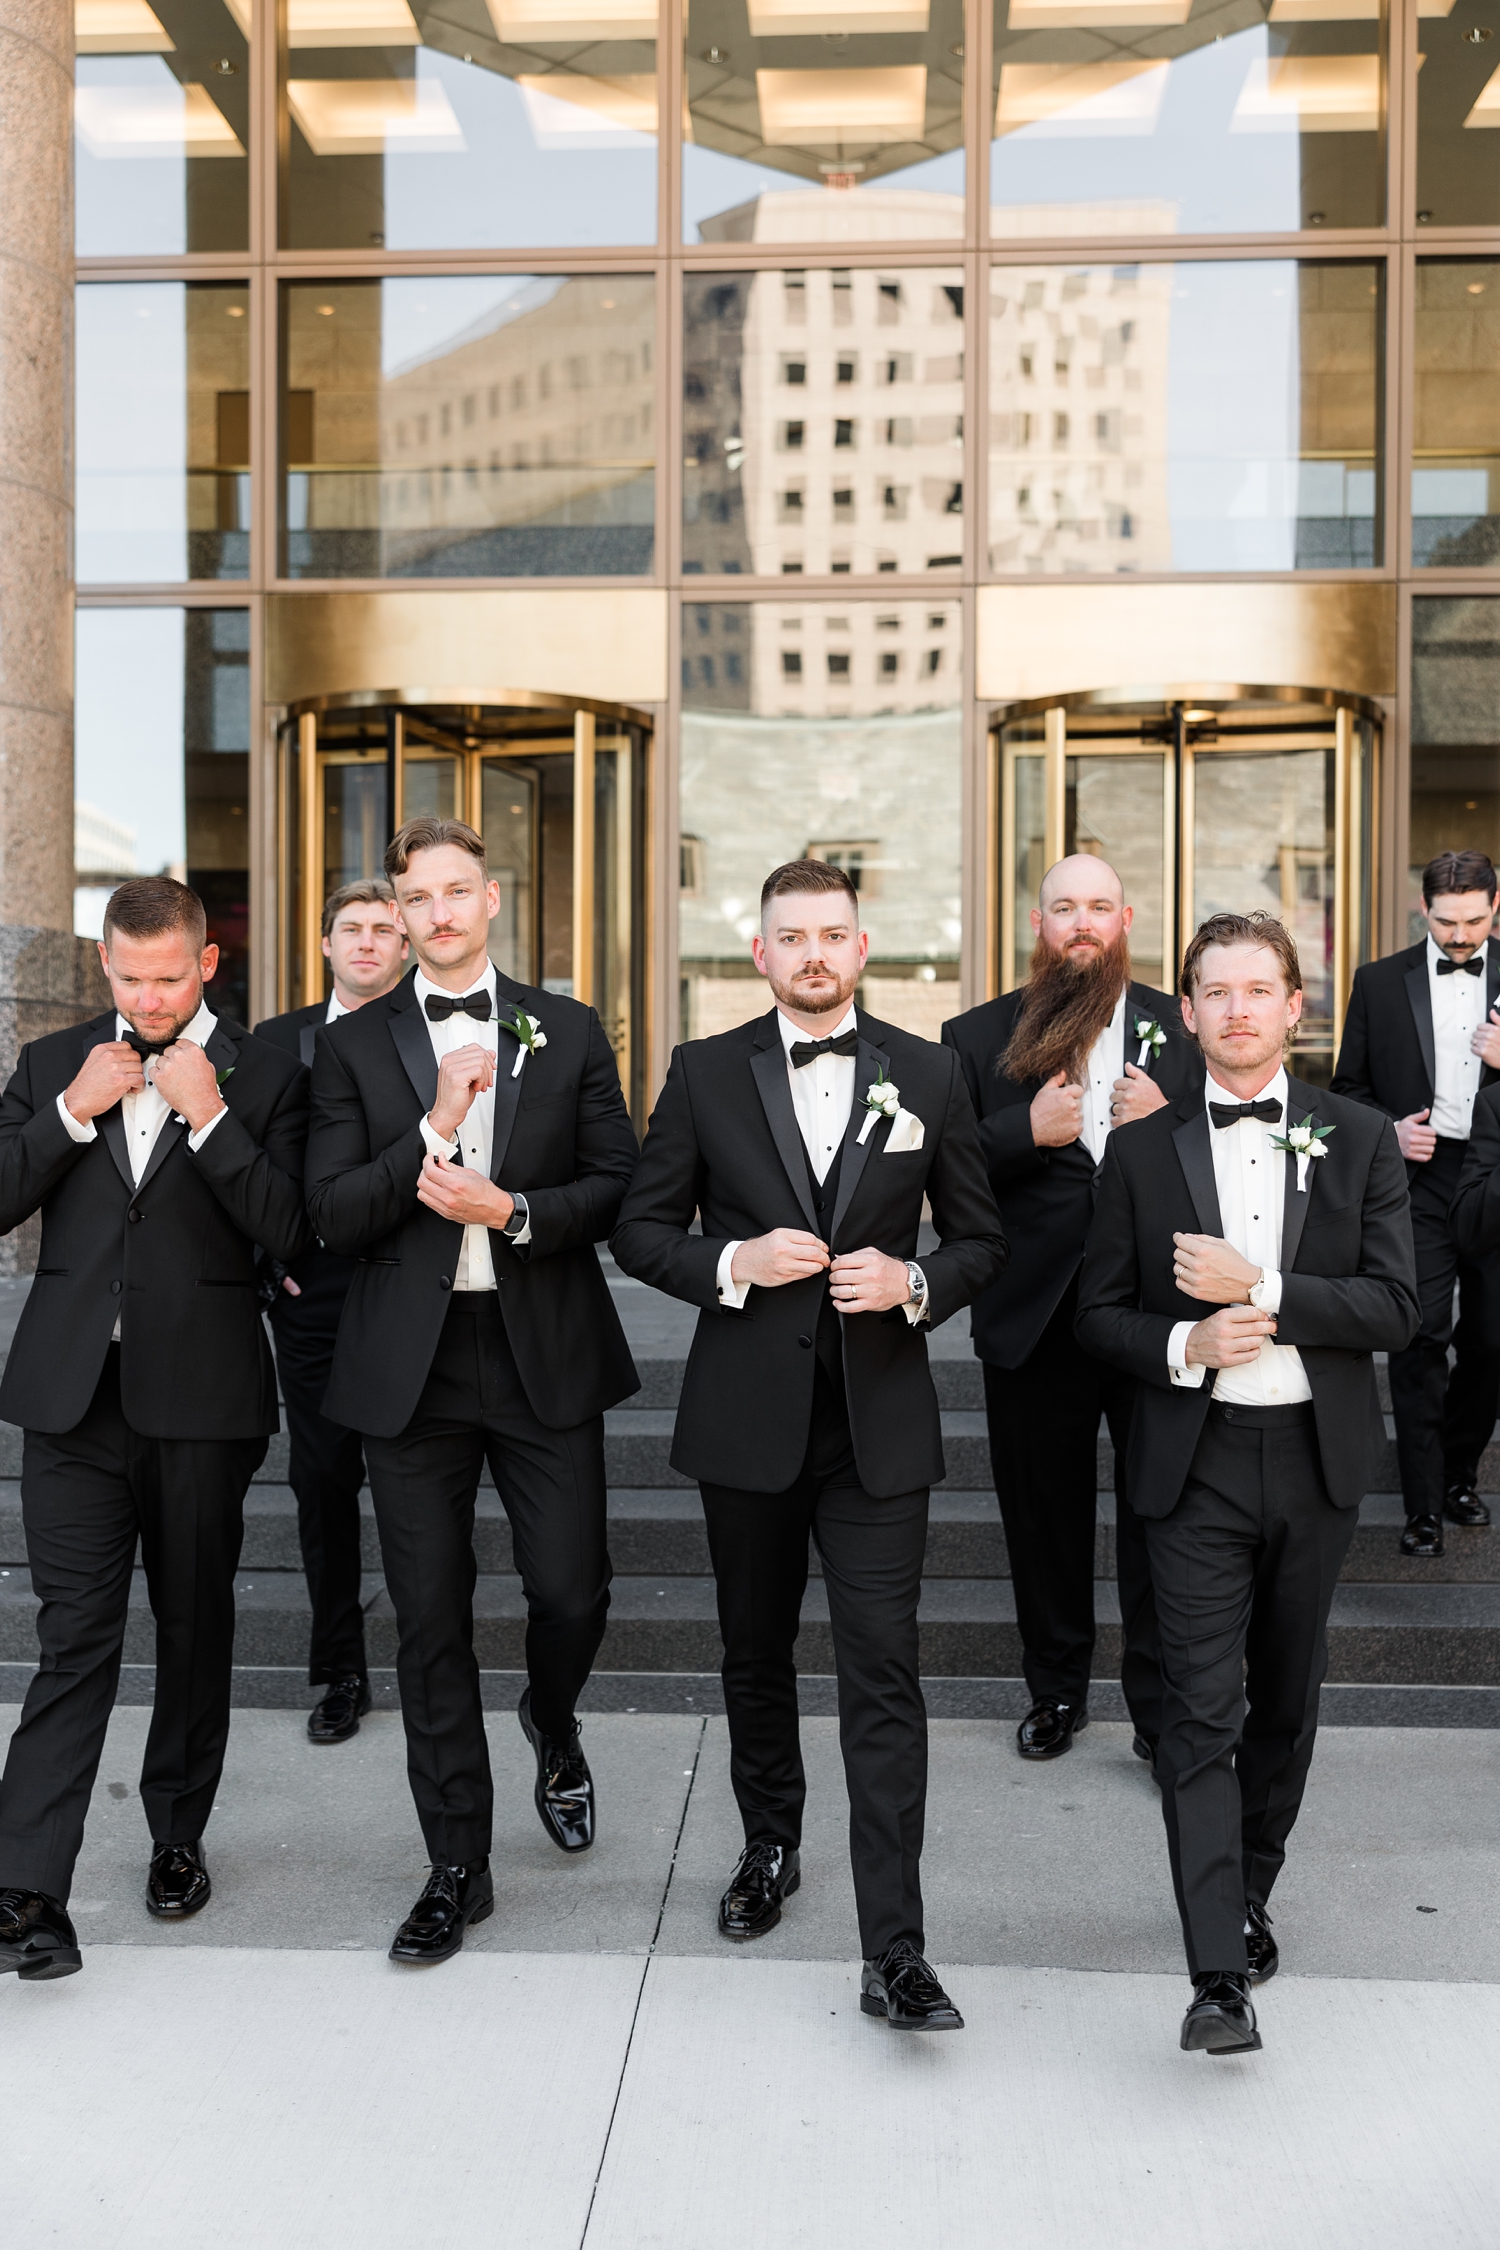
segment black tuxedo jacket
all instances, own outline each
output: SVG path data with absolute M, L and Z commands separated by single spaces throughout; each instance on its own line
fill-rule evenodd
M 1000 1065 L 1026 993 L 1023 986 L 944 1024 L 942 1038 L 958 1054 L 979 1122 L 981 1144 L 992 1185 L 1012 1242 L 1012 1260 L 1004 1275 L 976 1301 L 970 1316 L 974 1347 L 979 1358 L 1009 1370 L 1019 1367 L 1033 1351 L 1081 1263 L 1094 1203 L 1095 1164 L 1083 1140 L 1057 1148 L 1039 1148 L 1032 1139 L 1029 1110 L 1041 1080 L 1013 1081 Z M 1180 1001 L 1134 981 L 1127 989 L 1124 1059 L 1133 1064 L 1142 1045 L 1133 1028 L 1140 1018 L 1160 1023 L 1168 1042 L 1143 1065 L 1171 1102 L 1202 1087 L 1205 1075 L 1200 1053 L 1183 1028 Z
M 1326 1156 L 1309 1163 L 1307 1190 L 1297 1191 L 1295 1162 L 1286 1163 L 1281 1262 L 1282 1294 L 1275 1341 L 1299 1349 L 1311 1389 L 1324 1479 L 1335 1506 L 1358 1505 L 1385 1437 L 1371 1353 L 1401 1349 L 1415 1332 L 1419 1315 L 1405 1170 L 1390 1122 L 1367 1108 L 1290 1078 L 1288 1122 L 1330 1124 Z M 1080 1285 L 1077 1333 L 1086 1350 L 1138 1378 L 1127 1469 L 1132 1506 L 1144 1517 L 1166 1516 L 1180 1497 L 1212 1396 L 1213 1370 L 1196 1389 L 1173 1386 L 1166 1361 L 1171 1328 L 1183 1320 L 1199 1321 L 1215 1309 L 1178 1291 L 1173 1274 L 1173 1232 L 1223 1234 L 1211 1145 L 1212 1126 L 1200 1091 L 1109 1137 Z
M 1485 1344 L 1489 1349 L 1500 1349 L 1500 1198 L 1500 1083 L 1493 1083 L 1477 1095 L 1472 1114 L 1471 1132 L 1450 1216 L 1451 1231 L 1460 1255 L 1473 1263 L 1473 1277 L 1480 1280 L 1478 1311 Z M 1471 1276 L 1465 1275 L 1464 1290 L 1470 1290 Z
M 1435 1086 L 1435 1041 L 1427 963 L 1427 940 L 1356 970 L 1332 1085 L 1334 1092 L 1374 1107 L 1397 1119 L 1431 1107 Z M 1486 1013 L 1500 998 L 1500 943 L 1490 940 L 1485 967 Z M 1497 1073 L 1483 1065 L 1480 1076 L 1480 1090 L 1497 1084 Z
M 720 1308 L 716 1271 L 725 1244 L 783 1227 L 817 1232 L 806 1154 L 789 1089 L 785 1054 L 774 1010 L 756 1022 L 677 1048 L 610 1248 L 625 1272 L 702 1309 L 684 1378 L 671 1458 L 676 1469 L 699 1481 L 770 1493 L 787 1490 L 802 1469 L 811 1423 L 817 1322 L 829 1287 L 825 1274 L 767 1290 L 753 1288 L 740 1312 Z M 943 1242 L 921 1261 L 930 1287 L 930 1320 L 938 1324 L 971 1300 L 1003 1270 L 1007 1249 L 980 1155 L 974 1117 L 954 1056 L 860 1011 L 856 1081 L 830 1235 L 836 1254 L 871 1246 L 903 1260 L 916 1256 L 924 1193 Z M 882 1314 L 850 1315 L 841 1324 L 849 1416 L 861 1482 L 874 1497 L 894 1496 L 939 1481 L 944 1474 L 939 1415 L 922 1331 L 897 1307 Z M 889 1120 L 878 1122 L 861 1146 L 865 1095 L 882 1066 L 925 1129 L 921 1150 L 888 1155 Z M 689 1232 L 701 1212 L 702 1234 Z
M 314 1324 L 328 1336 L 336 1332 L 344 1295 L 354 1275 L 354 1261 L 331 1252 L 316 1239 L 283 1269 L 279 1261 L 273 1279 L 278 1283 L 284 1269 L 300 1290 L 299 1299 L 278 1298 L 272 1311 L 281 1316 L 293 1303 L 304 1328 Z M 276 1045 L 310 1071 L 317 1034 L 326 1024 L 327 1001 L 322 1000 L 262 1021 L 255 1026 L 254 1036 Z
M 324 1412 L 329 1418 L 372 1436 L 395 1436 L 410 1421 L 432 1363 L 462 1245 L 462 1229 L 417 1201 L 418 1181 L 426 1149 L 419 1127 L 437 1096 L 438 1067 L 411 975 L 389 993 L 330 1025 L 316 1040 L 306 1178 L 311 1219 L 327 1249 L 357 1260 L 340 1327 Z M 532 1240 L 519 1250 L 495 1229 L 489 1238 L 507 1335 L 531 1408 L 548 1429 L 574 1428 L 640 1387 L 594 1246 L 613 1226 L 638 1153 L 612 1050 L 594 1011 L 569 998 L 496 977 L 500 1009 L 518 1006 L 539 1020 L 547 1042 L 512 1076 L 516 1043 L 501 1024 L 495 1089 L 491 1178 L 527 1196 Z
M 40 1258 L 0 1387 L 0 1417 L 33 1430 L 62 1434 L 80 1422 L 93 1397 L 116 1320 L 122 1316 L 121 1391 L 126 1422 L 142 1436 L 179 1439 L 252 1439 L 279 1429 L 275 1376 L 256 1291 L 256 1245 L 289 1260 L 311 1239 L 300 1188 L 308 1106 L 307 1074 L 279 1052 L 221 1016 L 207 1045 L 229 1113 L 194 1154 L 185 1123 L 167 1119 L 137 1188 L 133 1183 L 120 1104 L 96 1120 L 96 1140 L 83 1145 L 70 1139 L 55 1105 L 92 1047 L 115 1039 L 113 1011 L 25 1046 L 0 1105 L 0 1233 L 41 1210 Z
M 254 1035 L 280 1047 L 310 1070 L 313 1058 L 316 1034 L 326 1024 L 327 999 L 264 1020 L 255 1026 Z

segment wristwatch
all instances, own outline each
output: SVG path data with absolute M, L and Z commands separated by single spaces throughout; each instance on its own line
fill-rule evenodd
M 529 1207 L 523 1194 L 513 1193 L 513 1209 L 512 1213 L 500 1231 L 507 1238 L 513 1239 L 521 1234 L 526 1228 L 529 1222 Z
M 924 1310 L 928 1293 L 928 1285 L 924 1274 L 917 1261 L 907 1260 L 906 1265 L 911 1293 L 911 1301 L 916 1307 L 919 1314 Z

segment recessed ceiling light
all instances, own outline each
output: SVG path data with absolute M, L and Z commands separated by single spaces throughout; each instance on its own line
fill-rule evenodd
M 515 82 L 522 94 L 529 124 L 538 147 L 563 149 L 620 145 L 623 137 L 655 133 L 657 122 L 656 81 L 654 72 L 594 77 L 560 70 L 543 76 L 519 75 Z
M 922 66 L 821 70 L 757 70 L 756 81 L 763 141 L 770 146 L 887 145 L 919 140 L 925 128 L 927 70 Z
M 245 152 L 233 128 L 201 84 L 182 85 L 164 74 L 164 84 L 76 87 L 74 101 L 78 138 L 95 159 L 152 158 L 174 155 L 198 159 L 242 157 Z
M 620 40 L 655 39 L 658 18 L 652 0 L 486 0 L 495 33 L 503 43 L 514 44 L 571 42 L 585 40 Z
M 1476 295 L 1483 293 L 1485 285 L 1482 283 L 1475 283 L 1467 284 L 1467 293 Z
M 417 46 L 422 38 L 406 0 L 289 0 L 287 37 L 290 49 L 385 46 Z M 250 36 L 250 0 L 224 0 L 246 38 Z
M 1153 129 L 1170 69 L 1166 60 L 1120 59 L 1088 63 L 1006 64 L 1001 69 L 995 123 L 997 137 L 1031 125 L 1051 136 L 1149 134 Z
M 1500 68 L 1496 69 L 1483 88 L 1463 122 L 1466 129 L 1500 127 Z
M 236 318 L 244 317 L 244 307 L 236 305 L 232 305 L 226 308 L 227 317 Z
M 174 52 L 174 43 L 146 0 L 74 0 L 75 46 L 79 53 L 127 53 Z
M 1187 22 L 1191 0 L 1011 0 L 1008 22 L 1011 30 L 1177 26 Z
M 850 34 L 926 33 L 929 21 L 929 0 L 749 0 L 749 23 L 752 37 Z
M 290 80 L 286 91 L 292 117 L 315 155 L 462 152 L 466 145 L 447 93 L 439 80 Z
M 1232 132 L 1297 130 L 1303 133 L 1375 131 L 1381 118 L 1381 64 L 1379 56 L 1345 54 L 1258 58 L 1251 66 L 1231 120 Z
M 316 309 L 320 315 L 327 316 L 333 316 L 335 309 L 332 305 L 325 304 L 320 306 Z

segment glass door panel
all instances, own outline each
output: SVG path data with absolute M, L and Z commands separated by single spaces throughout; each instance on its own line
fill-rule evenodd
M 1090 853 L 1110 863 L 1120 875 L 1126 900 L 1134 910 L 1129 940 L 1133 972 L 1140 981 L 1162 988 L 1166 950 L 1169 793 L 1165 757 L 1160 750 L 1135 754 L 1069 754 L 1066 763 L 1066 801 L 1065 852 Z
M 538 944 L 538 873 L 541 776 L 535 767 L 507 759 L 486 757 L 480 761 L 480 832 L 485 840 L 489 869 L 500 890 L 500 910 L 490 928 L 489 953 L 499 972 L 517 981 L 535 985 Z
M 453 819 L 464 817 L 466 808 L 462 756 L 438 750 L 420 741 L 412 742 L 409 731 L 402 758 L 402 781 L 400 817 L 403 822 L 418 817 Z
M 388 834 L 387 817 L 388 760 L 384 746 L 376 750 L 319 751 L 322 808 L 324 897 L 348 883 L 379 875 Z

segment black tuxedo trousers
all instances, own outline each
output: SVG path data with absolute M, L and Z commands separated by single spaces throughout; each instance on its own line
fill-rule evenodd
M 299 1538 L 312 1612 L 308 1677 L 312 1685 L 333 1682 L 367 1673 L 361 1586 L 362 1565 L 359 1496 L 366 1472 L 361 1435 L 330 1420 L 320 1411 L 330 1378 L 340 1317 L 353 1263 L 316 1248 L 295 1263 L 300 1295 L 279 1291 L 271 1309 L 271 1324 L 290 1443 L 289 1479 L 297 1503 Z
M 398 1618 L 397 1669 L 413 1795 L 429 1854 L 436 1864 L 463 1864 L 489 1854 L 493 1791 L 473 1639 L 473 1596 L 477 1573 L 473 1544 L 476 1486 L 485 1461 L 507 1512 L 528 1612 L 526 1657 L 535 1723 L 545 1735 L 564 1740 L 605 1629 L 609 1590 L 602 1414 L 564 1431 L 544 1426 L 531 1406 L 509 1343 L 496 1292 L 454 1292 L 414 1414 L 397 1437 L 364 1437 L 387 1586 Z
M 242 1544 L 244 1491 L 267 1451 L 267 1439 L 177 1440 L 142 1436 L 128 1426 L 121 1406 L 119 1345 L 109 1345 L 94 1397 L 82 1419 L 66 1434 L 25 1433 L 22 1470 L 22 1508 L 33 1589 L 39 1599 L 39 1669 L 30 1684 L 0 1782 L 0 1883 L 39 1891 L 66 1903 L 118 1681 L 137 1538 L 156 1624 L 156 1689 L 139 1788 L 154 1842 L 196 1842 L 202 1835 L 214 1803 L 228 1737 L 234 1628 L 233 1583 Z
M 1487 1339 L 1484 1312 L 1488 1263 L 1461 1254 L 1449 1219 L 1468 1143 L 1440 1139 L 1428 1163 L 1407 1166 L 1421 1321 L 1412 1343 L 1390 1355 L 1389 1374 L 1400 1478 L 1406 1513 L 1441 1516 L 1445 1490 L 1473 1484 L 1482 1452 L 1494 1429 L 1500 1396 L 1500 1354 Z M 1459 1319 L 1454 1319 L 1454 1282 L 1458 1285 Z M 1456 1361 L 1450 1372 L 1447 1355 L 1452 1343 Z

